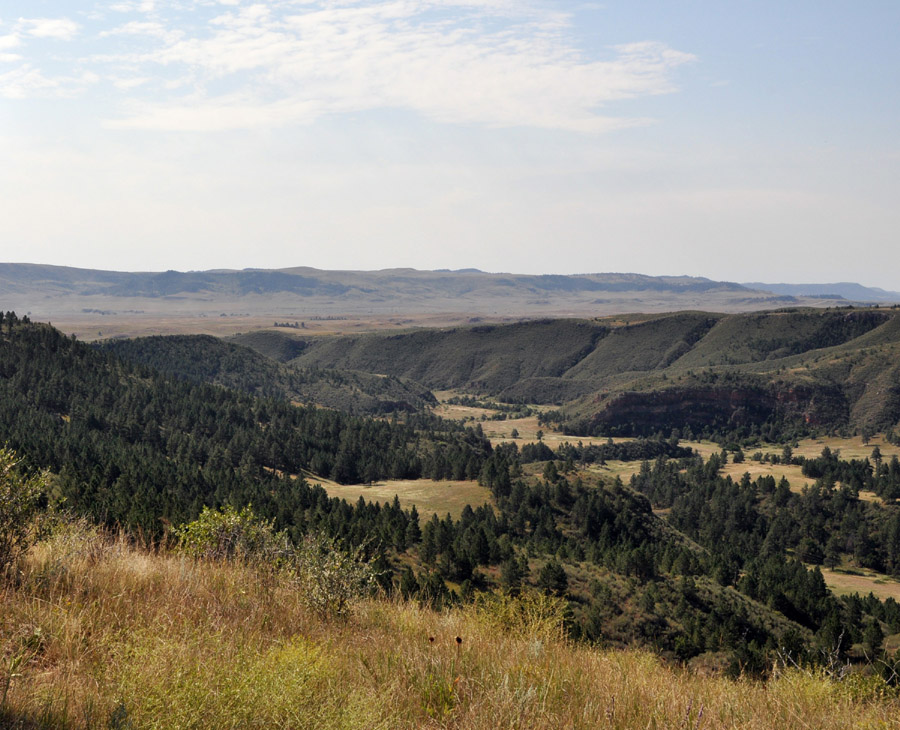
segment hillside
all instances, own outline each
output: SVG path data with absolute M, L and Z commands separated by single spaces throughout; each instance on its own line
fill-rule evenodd
M 242 335 L 234 339 L 264 353 L 275 353 L 294 366 L 349 369 L 413 379 L 432 389 L 457 389 L 507 400 L 560 406 L 555 418 L 573 434 L 644 433 L 688 427 L 712 432 L 735 431 L 747 436 L 764 428 L 775 439 L 783 431 L 887 429 L 900 421 L 900 313 L 897 309 L 792 309 L 732 315 L 695 312 L 579 320 L 543 320 L 504 325 L 489 325 L 330 337 L 297 336 L 273 332 Z
M 321 367 L 324 362 L 340 363 L 343 368 L 410 378 L 432 388 L 470 388 L 487 392 L 496 392 L 523 378 L 542 376 L 560 376 L 592 350 L 597 340 L 607 334 L 607 329 L 593 323 L 576 320 L 543 320 L 511 325 L 484 325 L 448 330 L 423 330 L 391 335 L 369 334 L 357 336 L 299 340 L 306 345 L 298 356 L 289 361 L 293 365 Z M 253 340 L 245 336 L 238 336 L 232 341 L 253 346 Z
M 472 430 L 424 416 L 389 422 L 308 407 L 296 407 L 283 400 L 261 399 L 225 388 L 182 380 L 118 359 L 110 351 L 100 352 L 49 327 L 7 314 L 0 319 L 0 443 L 21 453 L 32 468 L 49 468 L 55 473 L 54 496 L 65 498 L 70 506 L 110 524 L 120 524 L 158 536 L 167 525 L 192 518 L 205 506 L 253 503 L 261 513 L 285 527 L 300 530 L 309 521 L 327 520 L 341 506 L 327 500 L 325 493 L 289 476 L 311 471 L 345 484 L 381 478 L 474 478 L 490 450 L 489 442 Z
M 887 290 L 876 287 L 868 287 L 852 282 L 841 282 L 821 284 L 768 284 L 760 282 L 750 282 L 742 284 L 749 288 L 767 291 L 783 296 L 807 296 L 831 298 L 840 297 L 851 301 L 864 302 L 876 302 L 887 303 L 900 302 L 900 292 Z
M 394 599 L 457 610 L 523 593 L 557 597 L 565 610 L 568 639 L 609 647 L 651 650 L 671 663 L 730 674 L 767 677 L 779 655 L 806 667 L 832 655 L 862 671 L 892 669 L 900 625 L 900 608 L 895 600 L 832 595 L 818 566 L 861 568 L 887 576 L 900 574 L 900 461 L 872 454 L 873 461 L 843 460 L 836 454 L 790 459 L 812 485 L 800 492 L 764 473 L 735 479 L 723 471 L 727 462 L 745 457 L 737 446 L 700 456 L 671 437 L 582 444 L 509 440 L 492 446 L 480 425 L 470 429 L 422 414 L 384 420 L 359 418 L 177 379 L 95 349 L 46 326 L 5 314 L 0 324 L 0 437 L 18 456 L 0 449 L 0 487 L 16 486 L 28 475 L 42 482 L 39 505 L 63 505 L 91 522 L 124 528 L 130 536 L 165 545 L 187 533 L 172 528 L 204 515 L 258 514 L 250 535 L 280 531 L 263 563 L 290 567 L 293 553 L 310 535 L 324 535 L 333 547 L 318 555 L 353 549 L 377 566 L 377 584 Z M 403 509 L 398 499 L 376 505 L 361 491 L 351 505 L 298 477 L 309 472 L 346 484 L 363 484 L 386 478 L 480 482 L 480 503 L 422 521 L 416 508 Z M 673 326 L 685 341 L 717 326 L 685 315 Z M 615 336 L 587 323 L 568 321 L 571 341 Z M 609 459 L 635 462 L 629 484 L 602 469 Z M 524 324 L 492 337 L 505 350 L 529 331 Z M 178 339 L 172 348 L 205 354 L 203 341 Z M 549 337 L 549 323 L 536 323 L 530 348 Z M 506 370 L 474 370 L 476 377 L 507 377 Z M 482 365 L 502 356 L 485 345 Z M 196 372 L 215 373 L 215 362 L 196 365 Z M 554 342 L 561 364 L 571 353 Z M 235 544 L 231 530 L 215 546 Z M 210 351 L 233 354 L 231 345 Z
M 398 411 L 419 412 L 436 403 L 434 396 L 423 386 L 393 377 L 360 372 L 291 367 L 280 364 L 277 357 L 266 357 L 249 348 L 227 343 L 218 338 L 197 335 L 142 338 L 108 341 L 102 348 L 125 360 L 145 365 L 165 374 L 201 383 L 209 383 L 262 397 L 275 398 L 334 409 L 356 415 L 393 413 Z
M 566 640 L 561 606 L 551 599 L 485 601 L 438 612 L 412 601 L 369 599 L 356 603 L 349 621 L 324 621 L 307 607 L 292 582 L 236 564 L 199 562 L 166 551 L 152 552 L 84 530 L 60 535 L 37 546 L 28 557 L 19 580 L 3 588 L 0 639 L 4 663 L 0 725 L 11 730 L 115 728 L 320 728 L 491 728 L 504 727 L 642 730 L 647 727 L 764 730 L 804 726 L 825 730 L 897 727 L 900 705 L 895 692 L 879 678 L 854 674 L 839 682 L 821 670 L 782 666 L 766 681 L 705 676 L 665 663 L 647 652 L 596 647 Z

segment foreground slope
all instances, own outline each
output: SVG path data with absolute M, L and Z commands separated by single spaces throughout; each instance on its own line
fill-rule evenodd
M 551 598 L 495 599 L 439 613 L 413 602 L 372 599 L 360 603 L 347 623 L 322 620 L 308 610 L 291 583 L 241 565 L 199 562 L 164 552 L 152 553 L 81 530 L 36 546 L 23 564 L 20 580 L 3 586 L 0 620 L 0 650 L 16 671 L 0 675 L 6 692 L 0 705 L 0 725 L 13 729 L 274 727 L 305 728 L 611 728 L 635 730 L 651 727 L 762 730 L 774 728 L 897 728 L 900 708 L 895 692 L 878 679 L 854 674 L 839 681 L 820 671 L 781 666 L 767 681 L 702 677 L 639 651 L 599 649 L 565 640 L 560 605 Z

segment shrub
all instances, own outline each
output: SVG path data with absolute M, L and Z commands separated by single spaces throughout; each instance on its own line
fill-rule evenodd
M 39 511 L 39 501 L 46 488 L 47 480 L 47 473 L 39 473 L 26 477 L 19 471 L 19 462 L 14 452 L 8 449 L 0 448 L 0 573 L 4 572 L 11 563 L 34 542 L 38 534 L 36 521 Z
M 239 511 L 230 505 L 222 510 L 215 510 L 205 507 L 197 519 L 174 530 L 182 551 L 194 558 L 213 560 L 228 560 L 237 559 L 252 562 L 266 562 L 275 565 L 290 557 L 290 549 L 285 533 L 276 533 L 270 522 L 257 517 L 249 505 Z
M 303 602 L 324 620 L 347 617 L 354 601 L 371 591 L 376 582 L 376 575 L 372 564 L 364 558 L 362 547 L 351 550 L 344 549 L 333 540 L 317 533 L 307 535 L 295 550 L 293 561 L 299 588 L 303 593 Z
M 538 591 L 527 590 L 517 595 L 506 594 L 478 593 L 475 603 L 475 610 L 488 625 L 517 637 L 522 637 L 532 640 L 560 640 L 565 636 L 567 623 L 571 617 L 571 611 L 565 599 Z

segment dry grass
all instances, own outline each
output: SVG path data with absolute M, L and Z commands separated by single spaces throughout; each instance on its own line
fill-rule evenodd
M 436 480 L 423 479 L 417 480 L 391 480 L 375 482 L 371 484 L 344 485 L 308 475 L 307 480 L 312 484 L 320 484 L 330 496 L 344 499 L 353 504 L 362 496 L 367 501 L 372 502 L 391 503 L 396 495 L 402 507 L 408 509 L 415 505 L 421 518 L 430 518 L 434 513 L 442 517 L 449 513 L 457 520 L 466 504 L 475 507 L 490 502 L 491 496 L 490 490 L 474 481 Z
M 0 635 L 5 671 L 11 657 L 22 657 L 0 717 L 0 726 L 14 728 L 245 728 L 619 728 L 743 728 L 900 728 L 900 701 L 886 696 L 881 686 L 867 678 L 838 683 L 807 672 L 787 671 L 767 682 L 704 677 L 666 665 L 650 654 L 631 651 L 603 651 L 565 641 L 559 629 L 559 608 L 543 599 L 525 603 L 488 603 L 440 613 L 412 604 L 373 599 L 360 605 L 348 623 L 317 621 L 288 586 L 241 566 L 196 563 L 178 556 L 137 551 L 121 541 L 68 546 L 46 545 L 33 552 L 16 585 L 3 588 Z
M 516 441 L 520 446 L 525 443 L 533 443 L 537 441 L 537 432 L 542 430 L 542 439 L 550 448 L 555 449 L 565 443 L 576 444 L 580 442 L 586 445 L 601 445 L 607 443 L 608 437 L 571 436 L 540 425 L 536 416 L 509 420 L 502 421 L 485 421 L 482 425 L 484 433 L 495 444 L 513 440 L 511 436 L 513 428 L 518 431 L 519 437 Z M 633 438 L 613 438 L 614 442 L 635 440 Z
M 833 451 L 840 451 L 841 459 L 868 459 L 877 444 L 884 458 L 888 460 L 895 454 L 900 455 L 900 447 L 887 443 L 882 434 L 872 438 L 868 444 L 864 444 L 859 436 L 847 438 L 831 437 L 801 440 L 793 450 L 794 455 L 809 458 L 817 458 L 826 446 Z M 755 451 L 781 456 L 784 446 L 767 444 L 757 448 L 750 448 L 745 453 L 745 461 L 737 465 L 730 461 L 722 470 L 722 475 L 729 475 L 736 480 L 740 479 L 744 473 L 749 473 L 754 480 L 760 476 L 771 475 L 777 482 L 783 477 L 789 481 L 792 491 L 799 492 L 806 486 L 812 486 L 817 480 L 803 476 L 801 466 L 755 462 L 748 457 Z M 721 451 L 721 447 L 714 442 L 702 441 L 681 443 L 699 452 L 706 460 L 713 454 Z M 860 492 L 860 499 L 880 502 L 879 498 L 871 492 Z
M 809 457 L 818 457 L 826 446 L 833 451 L 840 450 L 841 459 L 862 459 L 870 457 L 873 450 L 877 444 L 885 459 L 889 459 L 894 455 L 900 456 L 900 447 L 886 442 L 882 433 L 871 438 L 868 444 L 864 444 L 860 436 L 846 438 L 836 437 L 824 437 L 816 439 L 806 439 L 798 442 L 799 446 L 793 449 L 794 454 Z M 761 450 L 779 454 L 781 449 L 776 446 Z
M 273 302 L 254 305 L 245 300 L 225 300 L 216 305 L 204 304 L 193 308 L 182 305 L 176 311 L 157 300 L 136 300 L 128 302 L 128 308 L 134 307 L 143 313 L 123 311 L 122 299 L 104 298 L 102 301 L 87 302 L 86 306 L 116 313 L 105 315 L 75 311 L 62 313 L 49 310 L 35 313 L 39 320 L 50 319 L 57 328 L 66 333 L 74 333 L 80 340 L 91 341 L 120 337 L 133 337 L 157 335 L 206 334 L 222 337 L 264 329 L 299 335 L 327 335 L 390 331 L 424 327 L 436 328 L 467 325 L 472 315 L 467 313 L 419 313 L 401 316 L 386 313 L 371 315 L 348 313 L 323 303 L 314 307 L 280 306 Z M 305 322 L 305 329 L 274 328 L 274 321 Z M 484 317 L 485 321 L 503 323 L 521 318 L 497 315 Z
M 624 483 L 628 484 L 631 477 L 640 472 L 642 461 L 628 461 L 610 460 L 603 465 L 595 464 L 588 467 L 588 471 L 609 479 L 621 478 Z
M 888 576 L 873 571 L 855 568 L 853 573 L 849 573 L 822 568 L 823 576 L 827 585 L 838 595 L 842 595 L 858 593 L 864 596 L 871 592 L 882 601 L 890 597 L 900 602 L 900 582 Z

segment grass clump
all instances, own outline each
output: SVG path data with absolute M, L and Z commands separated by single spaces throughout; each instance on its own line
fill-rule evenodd
M 116 688 L 119 701 L 112 713 L 135 728 L 269 728 L 274 727 L 313 728 L 322 720 L 326 725 L 340 726 L 343 713 L 330 687 L 334 678 L 333 661 L 324 649 L 297 635 L 284 641 L 260 645 L 250 637 L 233 637 L 224 632 L 210 635 L 185 627 L 174 636 L 161 636 L 154 630 L 136 635 L 121 648 L 122 654 L 115 663 L 117 671 L 109 678 Z

